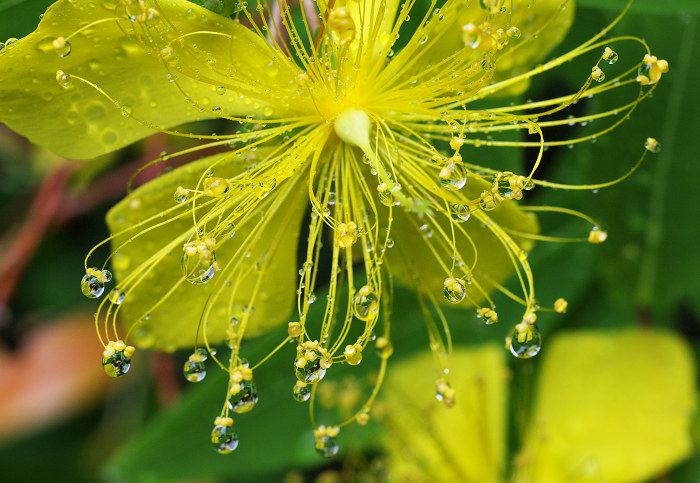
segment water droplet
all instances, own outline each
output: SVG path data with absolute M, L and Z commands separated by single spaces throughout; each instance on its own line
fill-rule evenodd
M 315 440 L 315 448 L 318 454 L 325 458 L 329 458 L 337 454 L 339 449 L 336 437 L 340 429 L 336 427 L 331 427 L 327 428 L 323 426 L 320 426 L 314 430 Z
M 125 297 L 125 293 L 121 291 L 117 288 L 115 288 L 109 292 L 109 298 L 110 300 L 113 304 L 118 305 L 122 303 Z
M 103 352 L 102 363 L 104 372 L 111 377 L 119 377 L 124 375 L 129 371 L 131 356 L 134 352 L 134 348 L 130 346 L 126 346 L 124 342 L 120 341 L 114 342 L 110 341 Z
M 466 294 L 466 284 L 464 280 L 457 278 L 447 278 L 444 282 L 443 289 L 443 293 L 447 301 L 451 303 L 456 304 L 460 302 L 465 298 Z
M 529 323 L 525 321 L 515 327 L 509 338 L 509 348 L 512 354 L 518 358 L 527 359 L 537 355 L 541 348 L 542 340 L 540 331 L 536 323 Z
M 232 387 L 237 391 L 231 393 L 228 403 L 230 409 L 237 413 L 245 413 L 250 411 L 254 408 L 258 401 L 258 395 L 256 386 L 253 380 L 248 380 L 244 379 L 239 382 L 233 384 Z
M 467 221 L 469 219 L 471 210 L 470 206 L 461 204 L 449 203 L 449 207 L 450 215 L 453 221 L 460 223 Z
M 370 321 L 377 315 L 379 307 L 377 295 L 372 290 L 369 286 L 363 286 L 358 292 L 353 301 L 353 310 L 355 317 L 363 321 Z
M 612 65 L 612 64 L 616 63 L 619 57 L 617 53 L 610 48 L 609 47 L 605 47 L 603 58 L 605 60 L 610 64 Z
M 300 402 L 304 402 L 308 401 L 311 395 L 311 387 L 307 384 L 301 381 L 297 381 L 293 389 L 293 397 L 296 401 Z
M 597 66 L 596 66 L 592 68 L 591 76 L 595 81 L 599 82 L 603 82 L 605 79 L 605 73 Z
M 69 41 L 62 37 L 58 37 L 53 40 L 52 44 L 54 49 L 56 53 L 59 57 L 65 57 L 69 55 L 72 51 L 72 47 Z
M 332 358 L 323 347 L 319 346 L 317 341 L 308 341 L 301 345 L 297 346 L 297 356 L 295 362 L 295 372 L 298 380 L 308 384 L 313 384 L 321 380 L 325 375 L 326 371 L 332 362 Z
M 214 428 L 211 435 L 211 441 L 214 448 L 219 454 L 226 454 L 230 453 L 236 449 L 238 445 L 238 439 L 237 434 L 233 426 L 233 420 L 230 418 L 217 418 Z
M 459 189 L 463 188 L 466 183 L 467 175 L 467 170 L 461 162 L 457 161 L 451 161 L 446 166 L 442 167 L 439 173 L 440 182 L 447 190 Z
M 201 354 L 201 349 L 189 356 L 189 359 L 184 363 L 183 372 L 184 376 L 189 382 L 196 383 L 202 381 L 206 376 L 206 370 L 205 361 L 207 357 L 205 354 Z
M 515 40 L 519 39 L 521 36 L 521 32 L 519 28 L 515 26 L 511 26 L 506 32 L 508 36 L 509 37 Z
M 187 201 L 190 191 L 186 189 L 181 186 L 179 186 L 176 190 L 174 194 L 174 198 L 175 202 L 179 203 L 183 203 Z
M 207 177 L 202 183 L 204 195 L 212 197 L 221 197 L 225 195 L 229 190 L 231 186 L 229 181 L 227 179 L 211 176 L 213 177 Z
M 100 273 L 96 268 L 92 268 L 84 275 L 81 281 L 81 290 L 84 295 L 89 298 L 96 298 L 101 296 L 104 291 L 104 282 L 100 278 Z
M 62 70 L 58 70 L 56 73 L 56 80 L 59 85 L 65 89 L 69 88 L 72 84 L 71 76 L 67 74 Z

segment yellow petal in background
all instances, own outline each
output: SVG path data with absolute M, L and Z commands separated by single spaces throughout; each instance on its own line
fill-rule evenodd
M 608 483 L 636 482 L 652 478 L 689 455 L 691 451 L 690 424 L 696 402 L 694 365 L 690 350 L 680 338 L 669 333 L 647 330 L 629 330 L 624 332 L 582 331 L 559 336 L 543 352 L 544 357 L 535 409 L 522 453 L 519 457 L 515 481 L 539 483 L 604 481 Z
M 68 158 L 88 159 L 117 149 L 154 133 L 156 129 L 166 129 L 186 122 L 218 116 L 212 109 L 218 106 L 221 114 L 231 116 L 252 114 L 262 118 L 270 108 L 268 104 L 232 89 L 222 89 L 203 75 L 200 81 L 191 72 L 236 66 L 245 81 L 251 73 L 264 78 L 262 68 L 275 61 L 270 46 L 243 26 L 183 0 L 163 0 L 147 3 L 159 9 L 153 16 L 154 27 L 167 21 L 173 37 L 181 38 L 172 51 L 189 50 L 188 66 L 175 60 L 168 66 L 154 49 L 167 47 L 155 43 L 156 38 L 139 40 L 136 35 L 141 21 L 130 22 L 122 10 L 139 4 L 130 0 L 91 2 L 60 0 L 48 9 L 35 32 L 0 50 L 0 120 L 35 143 Z M 191 65 L 194 43 L 208 49 L 216 41 L 218 48 L 208 50 L 209 58 L 199 60 L 204 67 Z M 276 72 L 276 83 L 286 85 L 294 81 L 282 72 Z M 120 107 L 92 86 L 80 81 L 77 77 L 83 78 L 97 86 L 117 102 Z M 193 36 L 191 32 L 209 32 Z
M 474 212 L 469 220 L 458 225 L 455 231 L 455 245 L 466 265 L 471 266 L 476 256 L 477 263 L 471 275 L 472 280 L 480 285 L 488 292 L 493 287 L 487 281 L 502 283 L 514 272 L 514 266 L 506 248 L 490 228 L 484 225 L 480 218 L 488 219 L 503 230 L 511 230 L 524 233 L 535 234 L 539 231 L 537 220 L 531 213 L 523 212 L 514 201 L 506 201 L 494 210 L 487 212 L 480 211 Z M 439 302 L 447 303 L 442 295 L 443 283 L 450 275 L 439 262 L 429 243 L 436 249 L 441 261 L 449 270 L 453 254 L 451 238 L 440 241 L 441 236 L 439 230 L 431 229 L 432 235 L 429 239 L 417 228 L 426 222 L 416 219 L 414 215 L 401 210 L 395 210 L 391 236 L 396 242 L 394 247 L 386 253 L 394 277 L 400 282 L 409 286 L 414 285 L 415 275 L 419 278 L 421 287 L 431 289 Z M 484 190 L 490 188 L 490 185 L 473 177 L 462 190 L 467 199 L 477 199 Z M 513 239 L 525 253 L 533 247 L 533 241 L 512 235 Z M 451 230 L 446 216 L 438 216 L 437 219 L 443 233 L 450 237 Z M 467 295 L 475 302 L 483 301 L 483 296 L 472 286 L 467 286 Z M 472 308 L 473 306 L 465 302 L 451 307 Z M 470 238 L 467 238 L 459 229 L 464 229 Z
M 430 353 L 400 361 L 389 372 L 382 393 L 382 405 L 385 410 L 384 420 L 389 430 L 388 436 L 383 441 L 390 481 L 428 481 L 480 483 L 501 481 L 505 452 L 505 422 L 507 369 L 504 364 L 504 352 L 500 346 L 484 346 L 479 348 L 455 350 L 451 362 L 450 381 L 456 392 L 456 405 L 448 409 L 434 397 L 435 380 L 440 377 L 436 370 L 431 370 L 433 359 Z
M 118 309 L 125 328 L 137 323 L 132 334 L 133 342 L 140 347 L 167 350 L 193 346 L 198 324 L 206 306 L 208 310 L 204 319 L 206 334 L 211 344 L 223 341 L 232 316 L 243 321 L 246 310 L 252 311 L 245 330 L 246 337 L 255 336 L 287 320 L 295 300 L 296 254 L 300 224 L 306 205 L 306 192 L 290 181 L 280 183 L 261 203 L 248 220 L 235 227 L 235 234 L 228 239 L 219 236 L 215 257 L 221 269 L 206 284 L 193 284 L 185 280 L 180 265 L 184 244 L 194 231 L 191 209 L 183 205 L 180 217 L 152 230 L 147 229 L 173 217 L 171 210 L 161 218 L 158 214 L 175 206 L 173 195 L 179 186 L 195 188 L 205 171 L 212 166 L 217 177 L 230 178 L 243 172 L 241 160 L 230 154 L 221 154 L 190 163 L 158 178 L 137 189 L 109 212 L 107 222 L 111 231 L 117 235 L 111 244 L 115 253 L 112 263 L 118 288 L 126 292 L 125 299 Z M 136 285 L 121 286 L 128 278 L 146 269 L 144 279 Z M 262 231 L 248 239 L 255 228 L 262 222 L 267 223 Z M 259 280 L 260 287 L 253 305 L 250 299 Z M 239 264 L 235 277 L 226 267 Z M 160 258 L 156 264 L 146 262 L 154 255 Z M 150 218 L 155 217 L 134 230 L 128 229 Z M 198 217 L 203 217 L 208 212 L 199 210 Z M 121 245 L 135 235 L 140 235 L 123 246 Z M 165 296 L 175 286 L 175 291 Z

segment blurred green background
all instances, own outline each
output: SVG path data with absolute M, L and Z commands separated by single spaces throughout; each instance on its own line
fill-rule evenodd
M 5 481 L 21 482 L 46 481 L 279 481 L 291 470 L 299 470 L 311 481 L 324 467 L 338 468 L 339 461 L 321 461 L 313 451 L 306 411 L 289 398 L 290 385 L 286 361 L 256 375 L 258 386 L 269 388 L 254 414 L 237 421 L 237 429 L 247 437 L 235 454 L 225 458 L 212 452 L 207 441 L 213 416 L 218 412 L 223 375 L 213 373 L 200 385 L 186 388 L 178 371 L 187 354 L 143 356 L 126 379 L 107 382 L 99 369 L 99 348 L 90 330 L 94 304 L 78 292 L 85 253 L 108 234 L 103 221 L 107 209 L 122 196 L 134 160 L 160 148 L 160 136 L 115 158 L 106 159 L 82 169 L 72 165 L 69 173 L 60 172 L 56 159 L 0 126 L 0 245 L 5 261 L 18 244 L 25 247 L 26 265 L 1 273 L 0 295 L 9 294 L 0 314 L 1 399 L 20 399 L 0 407 L 0 466 Z M 700 76 L 698 24 L 700 4 L 694 0 L 666 2 L 638 0 L 612 34 L 641 36 L 659 57 L 667 59 L 672 69 L 658 88 L 618 129 L 592 143 L 549 150 L 545 178 L 590 183 L 618 177 L 639 157 L 644 137 L 657 137 L 663 151 L 648 158 L 636 174 L 622 183 L 595 193 L 534 190 L 532 202 L 576 208 L 601 221 L 610 238 L 602 245 L 540 243 L 530 255 L 539 299 L 549 301 L 563 295 L 570 302 L 566 316 L 542 316 L 540 326 L 546 340 L 558 332 L 578 328 L 607 328 L 646 325 L 668 328 L 685 338 L 697 356 L 700 352 L 700 191 L 697 186 L 700 175 L 700 92 L 694 83 Z M 558 52 L 563 53 L 601 30 L 626 4 L 621 0 L 578 0 L 575 25 Z M 412 293 L 398 288 L 392 316 L 404 326 L 391 362 L 428 345 Z M 0 0 L 0 38 L 21 37 L 33 30 L 41 14 L 51 2 L 43 0 Z M 526 96 L 542 100 L 577 89 L 589 64 L 573 62 L 570 69 L 564 68 L 535 79 Z M 474 320 L 455 328 L 453 336 L 461 344 L 475 344 L 490 340 L 500 343 L 510 324 L 484 328 Z M 668 471 L 661 481 L 700 482 L 700 453 Z M 534 384 L 539 361 L 511 361 L 514 394 L 528 393 L 516 384 Z M 65 196 L 53 202 L 58 213 L 47 226 L 28 223 L 47 211 L 36 199 L 49 200 L 57 185 Z M 544 232 L 555 235 L 574 234 L 579 225 L 544 219 Z M 361 447 L 375 437 L 376 427 L 348 431 L 346 438 Z M 499 320 L 517 319 L 517 308 L 504 305 Z M 595 113 L 606 107 L 595 100 L 578 108 Z M 271 334 L 253 343 L 267 348 L 280 334 Z M 523 163 L 531 153 L 515 149 L 508 155 Z M 449 321 L 466 317 L 460 311 L 447 311 Z M 36 249 L 19 241 L 23 235 L 37 242 Z M 559 135 L 577 136 L 578 125 Z M 510 404 L 523 406 L 523 398 L 513 397 Z M 512 455 L 517 451 L 517 438 L 511 438 Z M 71 382 L 56 388 L 56 378 Z M 7 281 L 16 273 L 16 284 Z

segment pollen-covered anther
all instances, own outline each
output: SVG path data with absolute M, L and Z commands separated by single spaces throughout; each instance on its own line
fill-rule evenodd
M 596 244 L 603 243 L 607 238 L 607 232 L 601 230 L 597 227 L 594 227 L 590 232 L 588 238 L 588 242 Z
M 479 204 L 482 210 L 487 211 L 495 210 L 502 199 L 498 194 L 495 194 L 489 191 L 483 191 L 479 199 Z
M 345 7 L 334 7 L 329 14 L 327 24 L 329 29 L 333 35 L 335 40 L 342 45 L 346 45 L 350 43 L 355 39 L 356 33 L 356 27 L 354 21 L 351 16 L 349 10 Z
M 446 407 L 450 408 L 455 405 L 455 391 L 445 379 L 440 379 L 436 381 L 436 398 L 443 403 Z
M 655 56 L 646 54 L 643 59 L 642 66 L 645 73 L 640 73 L 636 79 L 642 85 L 648 85 L 657 83 L 663 74 L 668 72 L 669 68 L 668 62 L 665 60 L 660 60 Z
M 650 137 L 645 140 L 645 141 L 644 145 L 645 149 L 653 153 L 657 153 L 661 151 L 661 147 L 660 143 L 654 138 Z
M 337 454 L 339 447 L 336 439 L 339 433 L 340 429 L 338 426 L 327 426 L 321 425 L 314 429 L 315 445 L 316 451 L 322 456 L 328 458 Z
M 464 144 L 464 139 L 460 137 L 453 137 L 450 141 L 450 147 L 455 151 L 459 151 L 459 150 Z
M 498 322 L 498 316 L 496 312 L 492 309 L 487 307 L 482 307 L 477 310 L 477 317 L 483 319 L 485 324 L 488 325 Z
M 336 232 L 336 237 L 335 242 L 336 246 L 343 248 L 349 247 L 353 245 L 357 240 L 358 234 L 357 226 L 354 222 L 350 221 L 346 223 L 341 223 L 337 225 Z
M 605 60 L 610 64 L 614 64 L 618 59 L 618 54 L 609 47 L 605 47 L 602 57 Z
M 558 298 L 554 303 L 554 308 L 555 312 L 560 313 L 565 313 L 568 307 L 568 302 L 563 298 Z
M 465 280 L 457 278 L 450 277 L 444 280 L 443 287 L 443 293 L 446 299 L 450 302 L 455 304 L 461 302 L 465 298 L 466 294 L 466 284 Z
M 298 322 L 290 322 L 288 325 L 288 333 L 289 337 L 294 338 L 298 337 L 303 333 L 303 329 L 300 323 Z
M 362 348 L 358 343 L 353 345 L 348 345 L 345 347 L 344 354 L 346 362 L 351 365 L 357 365 L 361 362 L 362 358 Z
M 377 337 L 375 344 L 378 354 L 382 359 L 388 359 L 393 353 L 393 345 L 390 340 L 386 337 Z
M 119 377 L 127 373 L 130 368 L 130 360 L 136 349 L 132 346 L 127 346 L 124 341 L 119 340 L 117 341 L 110 341 L 105 347 L 102 356 L 102 363 L 104 372 L 111 377 Z
M 592 67 L 591 77 L 592 79 L 598 82 L 603 82 L 605 79 L 605 74 L 601 68 L 597 66 Z
M 217 417 L 214 422 L 215 425 L 220 426 L 225 426 L 229 427 L 233 425 L 233 419 L 229 417 Z

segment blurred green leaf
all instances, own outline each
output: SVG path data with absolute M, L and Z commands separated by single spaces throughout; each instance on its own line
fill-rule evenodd
M 4 41 L 7 38 L 13 37 L 20 38 L 25 36 L 34 30 L 39 23 L 40 17 L 45 11 L 55 0 L 0 0 L 0 41 Z

